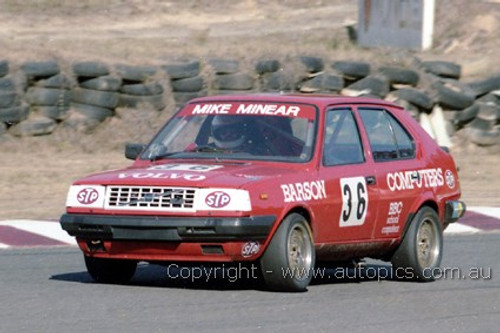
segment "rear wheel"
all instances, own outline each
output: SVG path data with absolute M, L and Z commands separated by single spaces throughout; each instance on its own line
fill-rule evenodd
M 292 213 L 285 218 L 278 229 L 261 259 L 261 265 L 263 277 L 266 284 L 270 289 L 284 291 L 305 291 L 311 280 L 315 261 L 315 252 L 312 237 L 312 233 L 306 219 L 301 214 Z
M 409 228 L 400 245 L 391 259 L 395 271 L 396 277 L 407 278 L 425 282 L 434 280 L 434 276 L 433 271 L 440 266 L 442 255 L 442 229 L 436 212 L 431 207 L 422 207 L 413 218 Z
M 84 254 L 85 264 L 88 272 L 95 281 L 102 283 L 126 283 L 132 278 L 135 273 L 137 266 L 137 262 L 130 260 L 107 259 L 85 256 Z

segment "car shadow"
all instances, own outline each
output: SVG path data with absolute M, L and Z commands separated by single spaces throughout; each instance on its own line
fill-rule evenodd
M 182 266 L 174 264 L 170 265 L 139 264 L 136 273 L 130 282 L 121 285 L 141 287 L 151 287 L 202 290 L 248 290 L 267 291 L 257 266 L 250 265 L 242 266 L 235 265 L 231 266 Z M 390 264 L 371 264 L 362 266 L 316 267 L 312 273 L 313 277 L 310 286 L 392 281 L 407 281 L 396 276 Z M 97 284 L 86 271 L 76 272 L 52 275 L 49 279 L 58 281 L 88 284 Z
M 121 284 L 122 285 L 142 287 L 155 287 L 185 289 L 226 290 L 264 290 L 262 282 L 255 269 L 253 271 L 245 266 L 181 266 L 173 264 L 168 266 L 149 264 L 139 264 L 136 272 L 133 278 L 127 283 Z M 77 272 L 51 275 L 50 280 L 88 284 L 102 284 L 97 282 L 85 271 Z

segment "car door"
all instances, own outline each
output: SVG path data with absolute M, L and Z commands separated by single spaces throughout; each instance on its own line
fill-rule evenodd
M 374 230 L 374 238 L 396 238 L 402 232 L 412 204 L 427 182 L 423 179 L 425 166 L 416 157 L 416 147 L 414 139 L 409 132 L 388 109 L 376 107 L 359 107 L 358 112 L 369 142 L 371 154 L 376 172 L 376 180 L 380 193 L 378 211 L 379 220 Z
M 377 208 L 379 196 L 374 174 L 373 162 L 366 159 L 356 119 L 352 110 L 348 106 L 339 108 L 333 108 L 326 111 L 324 128 L 322 161 L 319 172 L 321 178 L 325 180 L 328 195 L 326 203 L 323 207 L 321 212 L 322 220 L 316 241 L 320 243 L 340 242 L 371 239 L 376 222 Z

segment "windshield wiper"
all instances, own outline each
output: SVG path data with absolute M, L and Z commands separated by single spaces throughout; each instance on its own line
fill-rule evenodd
M 222 148 L 214 146 L 207 145 L 203 145 L 203 146 L 196 147 L 194 150 L 194 152 L 199 152 L 218 153 L 222 153 L 232 151 L 226 148 Z
M 182 152 L 168 152 L 170 153 L 165 153 L 152 156 L 148 159 L 152 162 L 168 157 Z

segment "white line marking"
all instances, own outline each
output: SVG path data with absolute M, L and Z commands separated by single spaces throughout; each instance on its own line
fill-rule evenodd
M 458 223 L 453 223 L 448 226 L 444 232 L 446 234 L 455 234 L 472 233 L 476 233 L 481 232 L 481 230 L 473 227 Z
M 44 221 L 30 220 L 9 220 L 5 221 L 1 221 L 0 225 L 10 226 L 11 227 L 28 232 L 34 233 L 42 236 L 56 240 L 67 244 L 76 245 L 74 237 L 69 236 L 66 231 L 62 230 L 59 222 Z
M 482 214 L 491 217 L 500 219 L 500 207 L 484 207 L 479 206 L 475 207 L 467 207 L 467 210 Z

